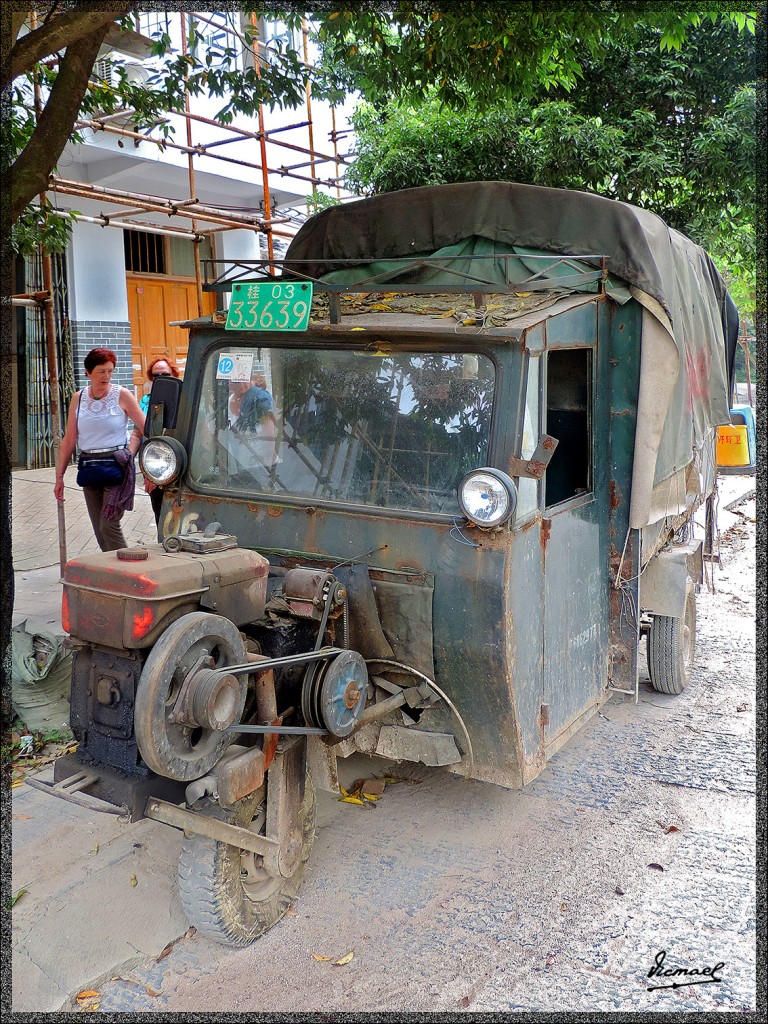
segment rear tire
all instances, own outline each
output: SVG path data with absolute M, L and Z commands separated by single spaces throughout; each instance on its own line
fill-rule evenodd
M 178 873 L 181 901 L 190 923 L 206 937 L 229 946 L 247 946 L 277 923 L 288 910 L 300 887 L 313 844 L 316 812 L 315 792 L 311 780 L 307 774 L 302 812 L 302 852 L 297 866 L 291 878 L 275 878 L 265 872 L 259 856 L 210 838 L 197 835 L 185 835 L 182 842 Z M 211 814 L 264 835 L 266 818 L 266 787 L 262 786 L 256 793 L 244 799 L 232 810 L 224 812 L 216 805 Z
M 648 665 L 651 682 L 657 692 L 675 695 L 682 693 L 689 680 L 695 657 L 696 619 L 695 590 L 689 579 L 686 589 L 684 612 L 682 618 L 667 616 L 653 615 L 648 640 Z

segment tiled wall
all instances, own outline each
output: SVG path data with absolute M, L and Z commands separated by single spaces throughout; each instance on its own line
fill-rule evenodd
M 78 387 L 83 387 L 87 382 L 83 365 L 84 359 L 90 350 L 97 347 L 104 347 L 113 351 L 117 357 L 117 363 L 112 380 L 133 390 L 132 352 L 130 324 L 126 322 L 98 321 L 70 321 L 73 346 L 75 377 Z

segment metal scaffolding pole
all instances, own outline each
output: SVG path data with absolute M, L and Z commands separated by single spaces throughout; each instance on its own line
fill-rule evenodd
M 314 182 L 316 178 L 316 165 L 314 155 L 314 143 L 313 126 L 311 110 L 311 92 L 309 79 L 307 79 L 305 86 L 308 132 L 310 156 L 311 174 L 313 181 L 312 193 L 314 197 L 318 191 Z M 308 29 L 306 19 L 302 17 L 302 32 L 304 59 L 307 65 L 309 64 L 308 55 Z
M 193 262 L 195 275 L 196 289 L 197 313 L 198 317 L 203 315 L 202 279 L 200 264 L 200 243 L 197 231 L 198 227 L 196 218 L 192 218 L 192 228 L 195 233 L 193 240 Z M 196 199 L 194 162 L 192 142 L 192 122 L 188 117 L 185 122 L 186 126 L 187 142 L 189 149 L 187 156 L 190 200 Z M 182 54 L 185 58 L 187 54 L 187 42 L 186 13 L 181 11 Z M 185 112 L 189 113 L 189 92 L 186 86 L 186 77 L 185 80 L 184 105 Z
M 271 202 L 269 190 L 269 177 L 266 148 L 266 137 L 264 131 L 264 116 L 263 105 L 260 100 L 258 107 L 259 141 L 261 152 L 263 183 L 263 192 L 264 214 L 268 221 L 271 216 Z M 261 78 L 261 63 L 258 51 L 258 44 L 257 23 L 255 14 L 251 13 L 250 17 L 251 25 L 255 33 L 252 43 L 252 48 L 254 60 L 254 65 L 257 75 Z M 271 262 L 274 258 L 274 245 L 271 227 L 266 232 L 268 258 Z M 269 272 L 274 275 L 274 269 L 270 264 Z
M 270 128 L 267 123 L 268 111 L 259 103 L 257 131 L 193 113 L 190 92 L 185 89 L 183 109 L 172 116 L 184 118 L 186 137 L 177 141 L 155 137 L 156 125 L 144 132 L 133 130 L 130 109 L 99 116 L 90 114 L 77 120 L 76 127 L 89 129 L 96 136 L 133 140 L 137 148 L 144 143 L 186 155 L 189 198 L 174 199 L 67 179 L 56 174 L 51 175 L 40 203 L 46 217 L 62 216 L 97 225 L 192 240 L 198 316 L 203 310 L 203 277 L 200 244 L 206 235 L 245 229 L 265 235 L 269 261 L 275 260 L 275 238 L 291 239 L 302 217 L 274 216 L 275 202 L 269 182 L 287 178 L 287 187 L 299 195 L 294 204 L 302 206 L 307 185 L 314 195 L 323 186 L 342 199 L 342 174 L 350 155 L 340 150 L 335 108 L 331 108 L 332 128 L 329 145 L 316 149 L 316 125 L 313 117 L 311 88 L 306 84 L 306 119 Z M 263 184 L 263 209 L 259 210 L 200 202 L 196 196 L 196 175 L 212 169 L 227 171 L 201 161 L 203 157 L 258 173 Z M 50 408 L 54 460 L 58 459 L 61 441 L 60 388 L 52 276 L 50 256 L 42 252 L 43 289 L 33 298 L 14 298 L 14 305 L 32 303 L 43 312 L 48 357 L 48 395 L 41 395 L 42 408 Z M 50 199 L 52 193 L 111 206 L 114 212 L 99 212 L 93 215 L 60 213 Z M 248 48 L 239 30 L 240 23 L 209 12 L 195 12 L 195 16 L 228 33 L 228 44 L 238 39 Z M 258 39 L 257 31 L 251 43 L 256 74 L 261 75 L 263 60 L 280 59 L 279 52 Z M 179 9 L 182 37 L 181 54 L 186 57 L 189 47 L 188 14 Z M 67 558 L 63 505 L 58 503 L 61 563 Z M 310 68 L 307 19 L 302 21 L 303 63 Z M 206 143 L 194 140 L 207 133 L 202 127 L 195 132 L 194 125 L 209 125 L 213 139 Z M 41 97 L 39 84 L 34 95 L 34 112 L 39 117 Z M 297 141 L 289 141 L 281 134 L 297 130 Z M 250 159 L 256 141 L 260 163 Z M 307 129 L 308 145 L 302 145 L 301 131 Z M 258 180 L 254 173 L 240 175 L 248 181 Z M 31 25 L 38 24 L 38 15 L 31 11 Z M 230 143 L 243 143 L 242 148 L 232 151 Z M 256 18 L 251 14 L 251 27 L 258 29 Z M 299 161 L 285 164 L 282 159 Z

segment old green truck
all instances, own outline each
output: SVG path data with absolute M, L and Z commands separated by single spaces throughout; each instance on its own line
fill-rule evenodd
M 152 818 L 184 831 L 178 881 L 185 911 L 196 928 L 221 942 L 246 945 L 281 918 L 301 883 L 314 832 L 314 789 L 337 787 L 336 760 L 357 751 L 394 761 L 414 761 L 505 787 L 523 787 L 540 773 L 557 750 L 615 692 L 637 694 L 639 645 L 646 636 L 651 684 L 664 694 L 680 694 L 693 670 L 696 606 L 707 539 L 693 517 L 710 506 L 716 487 L 714 429 L 727 422 L 738 317 L 708 254 L 650 212 L 588 194 L 500 182 L 481 182 L 406 190 L 327 209 L 302 226 L 282 262 L 208 267 L 207 287 L 230 297 L 226 310 L 190 323 L 186 378 L 155 380 L 141 467 L 165 491 L 157 546 L 74 558 L 63 571 L 63 618 L 74 653 L 71 711 L 78 750 L 57 762 L 53 791 L 92 806 Z

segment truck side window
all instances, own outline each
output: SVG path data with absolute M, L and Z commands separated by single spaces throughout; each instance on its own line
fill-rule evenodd
M 559 443 L 545 474 L 545 506 L 552 506 L 592 490 L 592 351 L 588 349 L 553 350 L 547 354 L 547 378 L 546 389 L 547 399 L 545 432 L 557 438 Z

